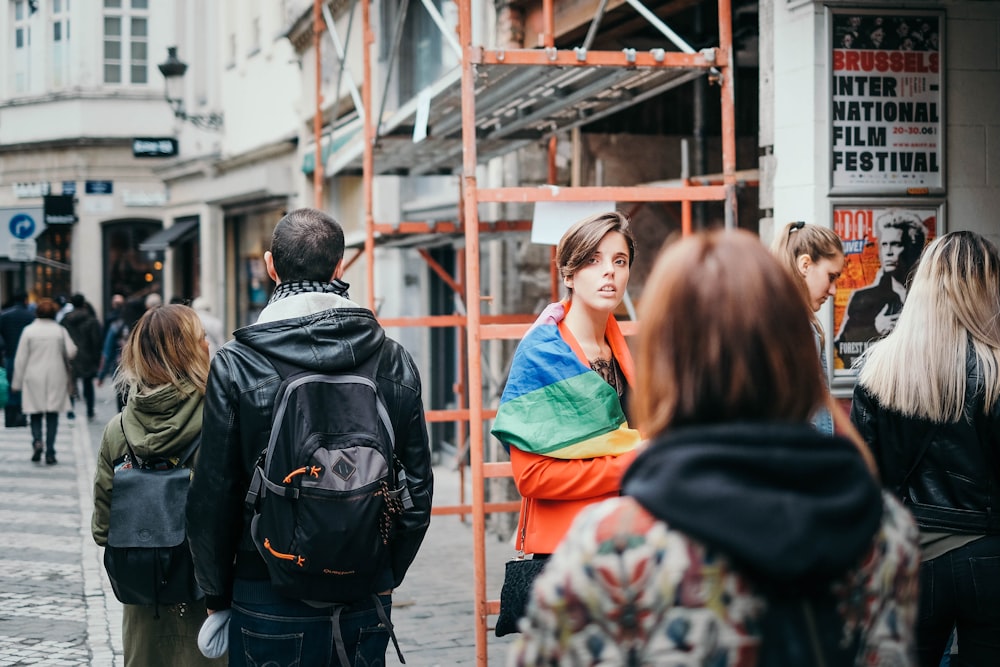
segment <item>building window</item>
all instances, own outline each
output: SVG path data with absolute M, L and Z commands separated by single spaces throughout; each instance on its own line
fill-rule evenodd
M 255 17 L 251 23 L 251 54 L 259 52 L 261 45 L 261 21 L 260 17 Z
M 440 30 L 424 6 L 412 5 L 406 15 L 403 30 L 402 41 L 396 64 L 398 75 L 398 89 L 401 100 L 412 97 L 433 83 L 446 72 L 458 64 L 457 58 L 443 38 Z M 457 28 L 457 6 L 454 0 L 431 0 L 431 4 L 437 8 L 445 22 L 452 28 Z M 396 19 L 403 0 L 390 0 L 391 10 L 383 14 L 383 29 L 388 36 L 394 34 Z M 391 39 L 382 42 L 382 60 L 388 58 Z
M 15 0 L 14 5 L 14 93 L 28 93 L 30 81 L 30 48 L 31 38 L 29 20 L 31 12 L 27 0 Z
M 143 85 L 148 83 L 148 0 L 104 0 L 104 82 L 111 84 L 130 84 Z
M 51 16 L 52 54 L 50 65 L 51 86 L 56 89 L 61 88 L 69 84 L 69 64 L 70 50 L 69 46 L 70 34 L 70 25 L 69 10 L 70 0 L 53 0 L 51 6 L 52 12 Z

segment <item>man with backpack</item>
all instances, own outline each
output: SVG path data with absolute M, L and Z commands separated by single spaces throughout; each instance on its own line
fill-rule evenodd
M 409 354 L 383 332 L 372 312 L 349 301 L 343 275 L 344 235 L 339 223 L 319 210 L 296 209 L 277 222 L 264 264 L 277 289 L 255 324 L 241 329 L 213 358 L 206 396 L 202 446 L 196 462 L 187 507 L 188 536 L 199 581 L 210 613 L 231 608 L 229 665 L 289 664 L 324 665 L 383 664 L 389 638 L 395 639 L 390 620 L 392 590 L 400 584 L 429 526 L 433 480 L 419 374 Z

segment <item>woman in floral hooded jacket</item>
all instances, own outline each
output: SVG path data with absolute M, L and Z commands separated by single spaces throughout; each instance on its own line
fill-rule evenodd
M 537 580 L 521 635 L 510 656 L 510 665 L 669 665 L 674 666 L 913 665 L 919 557 L 915 524 L 900 504 L 882 491 L 873 474 L 871 458 L 826 391 L 814 345 L 808 307 L 786 274 L 754 236 L 744 232 L 714 232 L 685 239 L 665 249 L 646 284 L 637 369 L 636 408 L 639 428 L 652 439 L 623 477 L 623 495 L 583 510 Z M 808 420 L 821 404 L 832 409 L 847 437 L 819 433 Z

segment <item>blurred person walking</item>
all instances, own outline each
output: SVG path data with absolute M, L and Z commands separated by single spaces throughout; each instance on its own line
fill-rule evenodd
M 1000 255 L 992 243 L 977 233 L 964 231 L 947 234 L 932 242 L 922 256 L 895 329 L 863 355 L 850 416 L 873 452 L 885 486 L 903 500 L 919 526 L 923 560 L 920 571 L 920 613 L 917 627 L 919 662 L 923 666 L 938 665 L 953 628 L 957 628 L 959 647 L 953 665 L 1000 665 L 1000 520 L 995 511 L 1000 502 Z
M 78 379 L 82 387 L 82 394 L 85 402 L 88 420 L 93 421 L 95 417 L 95 404 L 94 381 L 99 370 L 103 344 L 102 327 L 92 307 L 81 293 L 72 295 L 70 302 L 74 308 L 63 319 L 62 324 L 66 328 L 78 349 L 72 364 L 74 389 L 76 395 L 76 383 Z M 71 402 L 75 399 L 71 395 Z
M 201 296 L 194 299 L 192 303 L 192 307 L 198 314 L 205 329 L 209 345 L 210 356 L 212 356 L 226 343 L 226 338 L 225 329 L 222 320 L 212 314 L 210 305 L 208 301 L 205 297 Z
M 771 248 L 778 261 L 788 270 L 799 290 L 806 299 L 812 313 L 811 320 L 825 382 L 829 376 L 829 368 L 826 353 L 826 340 L 823 328 L 816 314 L 827 300 L 836 295 L 836 283 L 843 269 L 845 258 L 841 240 L 832 229 L 798 221 L 787 224 L 775 239 Z M 826 407 L 821 407 L 813 418 L 813 422 L 820 431 L 829 434 L 835 433 L 832 415 Z
M 145 311 L 146 307 L 143 299 L 138 298 L 127 301 L 124 305 L 119 315 L 108 328 L 103 342 L 100 366 L 97 375 L 97 385 L 102 386 L 105 379 L 115 377 L 120 362 L 122 351 L 129 337 L 132 328 Z M 116 389 L 116 399 L 118 412 L 122 410 L 127 396 Z
M 8 379 L 12 384 L 14 379 L 15 362 L 16 352 L 23 329 L 35 320 L 35 315 L 28 303 L 28 295 L 22 291 L 14 292 L 12 300 L 0 313 L 0 330 L 4 343 L 4 361 Z M 27 420 L 22 409 L 22 397 L 20 391 L 13 391 L 13 385 L 5 409 L 5 427 L 14 427 L 27 426 Z
M 583 509 L 537 580 L 522 635 L 510 654 L 510 665 L 724 665 L 731 666 L 912 665 L 919 557 L 916 527 L 901 504 L 879 488 L 861 441 L 818 433 L 808 419 L 827 398 L 805 299 L 786 297 L 799 289 L 754 234 L 717 231 L 688 237 L 665 248 L 648 279 L 640 313 L 635 405 L 639 427 L 652 439 L 623 477 L 622 496 Z
M 173 467 L 201 433 L 205 390 L 209 367 L 207 343 L 201 322 L 193 310 L 183 305 L 167 305 L 147 312 L 135 325 L 123 350 L 115 382 L 118 392 L 129 396 L 124 409 L 112 418 L 104 430 L 95 474 L 92 534 L 97 545 L 107 546 L 110 519 L 114 473 L 121 466 L 134 466 L 129 449 L 143 462 L 166 461 Z M 219 665 L 225 661 L 205 659 L 198 647 L 198 633 L 208 614 L 203 600 L 173 605 L 124 605 L 122 625 L 126 666 L 147 667 L 183 665 Z
M 55 301 L 46 298 L 39 301 L 35 309 L 36 319 L 24 329 L 20 337 L 15 358 L 15 369 L 11 389 L 22 392 L 22 409 L 29 418 L 33 442 L 32 462 L 39 462 L 44 449 L 46 465 L 57 464 L 55 445 L 60 412 L 69 410 L 72 381 L 71 363 L 77 352 L 77 347 L 65 328 L 55 322 L 54 318 L 60 307 Z M 43 415 L 45 420 L 45 431 L 43 440 L 42 423 Z

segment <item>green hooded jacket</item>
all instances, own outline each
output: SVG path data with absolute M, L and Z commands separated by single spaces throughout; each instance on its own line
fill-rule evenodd
M 94 482 L 94 510 L 92 518 L 92 534 L 96 543 L 106 547 L 108 531 L 114 467 L 128 452 L 125 435 L 139 459 L 178 457 L 201 432 L 204 396 L 193 384 L 183 381 L 182 386 L 164 385 L 130 396 L 122 412 L 114 417 L 104 429 Z M 193 457 L 188 466 L 193 466 Z

